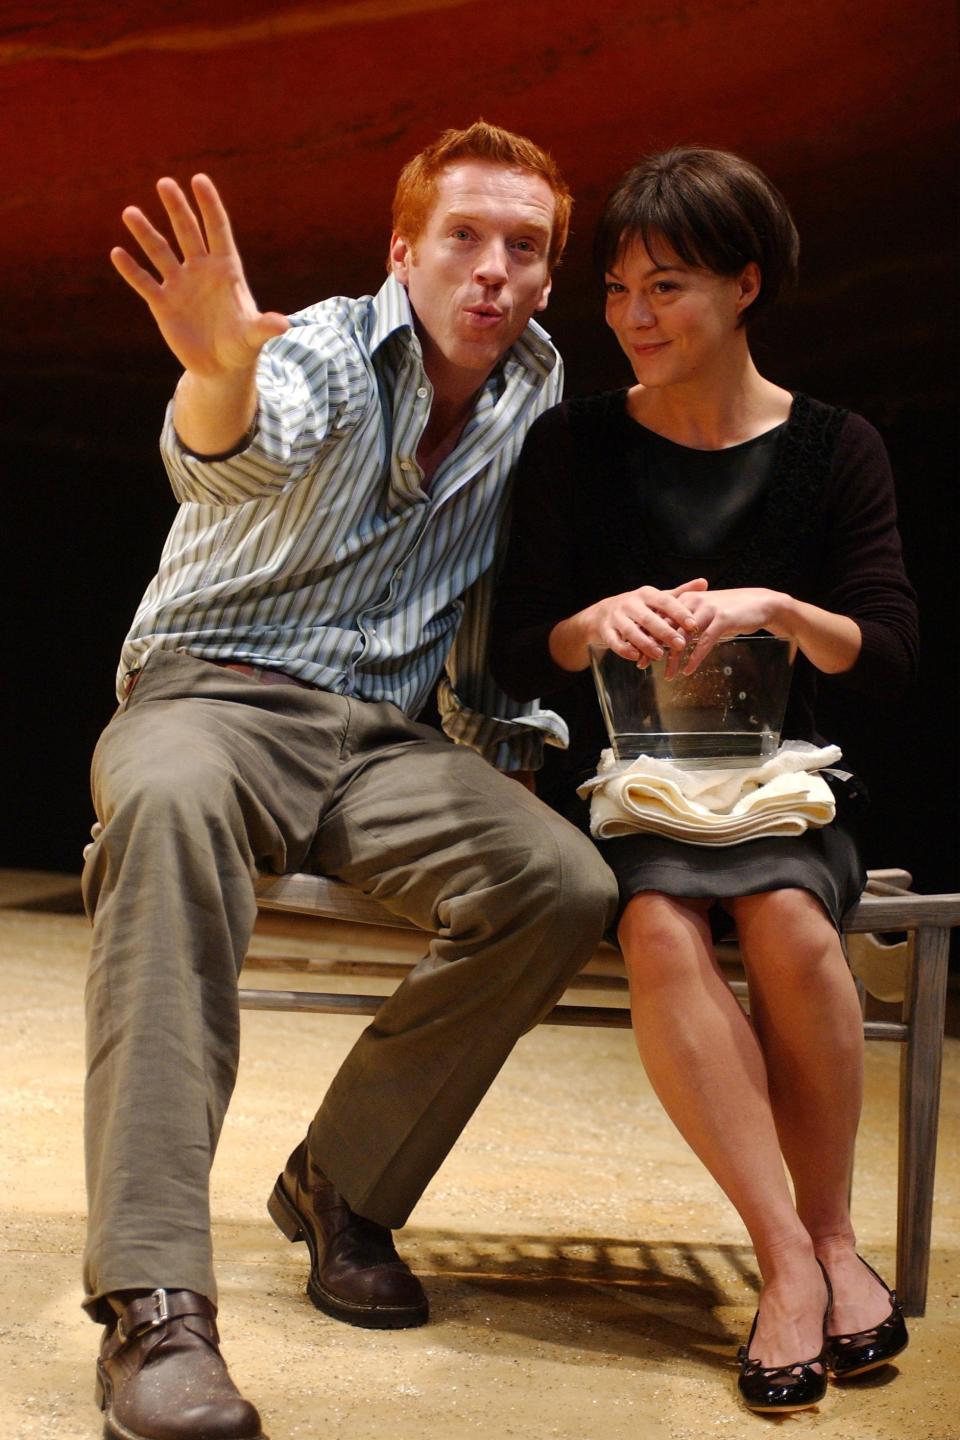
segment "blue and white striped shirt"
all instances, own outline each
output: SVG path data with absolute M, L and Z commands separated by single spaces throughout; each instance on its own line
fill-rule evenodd
M 415 716 L 440 680 L 439 701 L 444 730 L 506 770 L 536 766 L 543 737 L 564 744 L 566 727 L 554 713 L 512 701 L 495 686 L 485 665 L 490 596 L 512 469 L 529 424 L 561 394 L 562 365 L 546 333 L 533 321 L 481 389 L 459 443 L 424 490 L 416 450 L 429 416 L 432 395 L 405 290 L 391 275 L 375 297 L 329 299 L 290 317 L 291 329 L 262 348 L 258 372 L 259 412 L 253 433 L 239 452 L 212 461 L 189 454 L 178 441 L 169 407 L 160 447 L 180 508 L 163 549 L 159 571 L 144 594 L 123 648 L 117 689 L 156 647 L 284 671 L 329 691 L 371 701 L 388 700 Z

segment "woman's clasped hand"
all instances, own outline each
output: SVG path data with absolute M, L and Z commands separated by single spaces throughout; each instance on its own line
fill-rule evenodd
M 791 603 L 789 596 L 762 587 L 710 590 L 702 576 L 667 591 L 648 585 L 601 600 L 583 612 L 585 643 L 595 647 L 606 647 L 643 668 L 667 655 L 666 676 L 693 673 L 719 641 L 763 631 L 781 637 L 795 639 L 790 629 Z
M 706 589 L 706 579 L 698 578 L 670 590 L 664 590 L 648 585 L 603 599 L 587 609 L 582 616 L 583 643 L 598 648 L 609 648 L 624 658 L 644 666 L 668 654 L 676 672 L 680 658 L 701 630 L 689 603 L 693 595 Z

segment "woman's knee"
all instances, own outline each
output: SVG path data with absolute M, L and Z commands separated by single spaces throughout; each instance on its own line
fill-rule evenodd
M 797 889 L 781 889 L 758 895 L 742 897 L 728 904 L 736 922 L 744 964 L 757 978 L 775 977 L 780 984 L 796 983 L 806 985 L 819 972 L 847 968 L 840 938 L 832 921 L 817 898 L 809 892 Z
M 618 926 L 618 938 L 631 984 L 649 984 L 678 979 L 689 971 L 699 971 L 706 958 L 713 959 L 706 916 L 707 902 L 683 900 L 650 890 L 633 896 L 627 904 Z

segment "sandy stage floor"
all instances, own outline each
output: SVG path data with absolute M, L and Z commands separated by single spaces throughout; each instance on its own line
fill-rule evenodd
M 224 1346 L 235 1380 L 260 1407 L 270 1440 L 458 1440 L 462 1437 L 526 1437 L 530 1440 L 741 1440 L 774 1425 L 823 1440 L 946 1440 L 960 1435 L 960 1160 L 956 1146 L 960 1041 L 948 1039 L 929 1306 L 902 1361 L 855 1388 L 832 1388 L 822 1407 L 772 1423 L 745 1413 L 736 1400 L 734 1355 L 755 1309 L 756 1280 L 746 1236 L 728 1204 L 662 1115 L 635 1057 L 629 1032 L 542 1028 L 523 1040 L 399 1239 L 401 1250 L 427 1282 L 433 1322 L 416 1331 L 377 1333 L 346 1327 L 315 1312 L 304 1294 L 306 1250 L 283 1241 L 263 1208 L 276 1174 L 363 1021 L 329 1016 L 245 1014 L 241 1075 L 214 1172 L 213 1196 Z M 88 930 L 82 915 L 0 910 L 3 1197 L 0 1201 L 0 1433 L 13 1440 L 92 1440 L 101 1430 L 92 1399 L 96 1330 L 79 1311 L 79 1267 L 85 1206 L 81 1152 L 82 992 Z M 861 1247 L 874 1264 L 892 1275 L 895 1232 L 897 1050 L 872 1043 L 855 1191 L 855 1215 Z

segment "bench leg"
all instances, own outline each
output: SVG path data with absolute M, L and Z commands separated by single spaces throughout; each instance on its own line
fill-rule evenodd
M 925 1309 L 931 1242 L 932 1208 L 940 1096 L 943 1039 L 948 965 L 949 929 L 922 925 L 913 935 L 904 1012 L 909 1031 L 901 1056 L 897 1254 L 897 1293 L 906 1315 L 924 1315 Z

